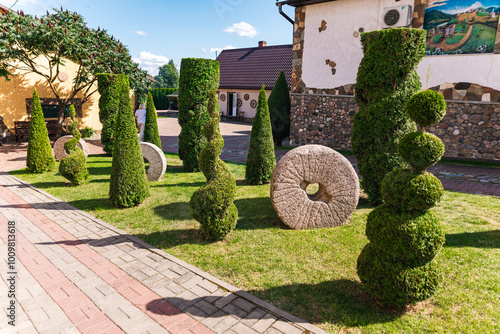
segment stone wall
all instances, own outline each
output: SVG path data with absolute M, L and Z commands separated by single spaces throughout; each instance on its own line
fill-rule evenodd
M 490 160 L 500 160 L 500 102 L 451 101 L 447 100 L 448 110 L 446 115 L 440 123 L 427 129 L 427 131 L 435 134 L 443 140 L 446 150 L 444 156 L 450 158 L 460 158 Z M 319 94 L 292 94 L 292 107 L 290 145 L 295 146 L 310 144 L 319 144 L 342 150 L 351 150 L 351 139 L 354 115 L 360 109 L 352 96 L 347 96 Z

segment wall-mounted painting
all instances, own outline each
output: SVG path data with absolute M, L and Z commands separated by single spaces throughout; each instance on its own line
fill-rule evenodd
M 428 0 L 424 20 L 424 28 L 427 32 L 426 55 L 474 54 L 487 53 L 493 53 L 500 13 L 500 0 Z

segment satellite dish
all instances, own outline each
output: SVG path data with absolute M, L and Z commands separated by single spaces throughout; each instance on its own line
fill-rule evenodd
M 64 82 L 68 79 L 68 75 L 64 72 L 60 72 L 58 75 L 58 77 L 59 81 Z

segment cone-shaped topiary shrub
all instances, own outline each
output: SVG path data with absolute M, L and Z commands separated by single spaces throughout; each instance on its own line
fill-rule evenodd
M 100 95 L 99 104 L 99 117 L 103 126 L 101 134 L 101 143 L 104 145 L 103 150 L 109 155 L 113 154 L 114 133 L 115 127 L 115 119 L 118 111 L 120 100 L 120 92 L 122 88 L 126 83 L 126 76 L 121 74 L 113 74 L 106 73 L 97 75 L 98 85 L 98 90 Z
M 141 203 L 149 196 L 149 191 L 143 158 L 141 151 L 131 104 L 129 93 L 129 88 L 128 79 L 125 75 L 125 81 L 126 85 L 123 85 L 120 92 L 120 101 L 116 121 L 113 157 L 111 171 L 109 196 L 112 203 L 117 206 L 124 207 L 131 207 Z
M 355 98 L 359 106 L 359 111 L 354 118 L 352 141 L 353 152 L 358 161 L 359 171 L 362 177 L 361 184 L 371 203 L 379 204 L 383 201 L 380 192 L 381 182 L 384 176 L 396 168 L 403 167 L 403 162 L 397 151 L 398 142 L 404 135 L 415 130 L 415 125 L 404 111 L 405 102 L 421 87 L 419 78 L 415 70 L 420 60 L 424 57 L 425 45 L 425 31 L 416 29 L 403 28 L 375 31 L 363 34 L 361 39 L 364 55 L 357 74 Z
M 179 102 L 178 121 L 182 129 L 179 135 L 179 157 L 183 162 L 183 167 L 185 171 L 199 171 L 198 162 L 199 154 L 206 144 L 206 140 L 203 134 L 203 128 L 205 124 L 209 119 L 207 111 L 207 105 L 210 91 L 219 87 L 219 64 L 217 60 L 190 58 L 184 58 L 181 62 L 179 85 Z
M 290 132 L 290 113 L 291 105 L 289 88 L 283 71 L 281 71 L 270 94 L 268 101 L 273 139 L 276 146 L 281 146 L 283 140 L 289 136 Z
M 201 224 L 202 228 L 208 239 L 213 240 L 220 240 L 233 230 L 237 222 L 238 212 L 236 207 L 233 202 L 235 194 L 236 186 L 235 180 L 226 165 L 219 157 L 224 144 L 223 138 L 219 131 L 219 122 L 220 118 L 219 113 L 218 103 L 215 90 L 213 90 L 210 96 L 208 106 L 208 112 L 211 119 L 204 125 L 203 131 L 208 143 L 201 152 L 199 159 L 199 166 L 207 180 L 207 184 L 198 189 L 192 196 L 190 202 L 190 207 L 192 215 Z
M 161 151 L 162 149 L 161 140 L 159 134 L 156 111 L 152 96 L 149 92 L 148 94 L 146 106 L 146 120 L 144 132 L 144 142 L 148 142 L 153 144 L 157 146 Z
M 68 154 L 68 156 L 62 159 L 59 166 L 59 170 L 60 174 L 70 181 L 73 185 L 77 186 L 82 184 L 86 180 L 89 175 L 86 165 L 86 158 L 84 152 L 77 145 L 81 137 L 80 131 L 77 128 L 78 122 L 75 117 L 76 116 L 75 107 L 71 104 L 69 111 L 69 116 L 71 119 L 71 123 L 67 126 L 68 130 L 73 137 L 64 144 L 64 148 Z
M 265 90 L 263 85 L 259 94 L 257 109 L 255 117 L 253 121 L 249 149 L 247 157 L 246 170 L 245 178 L 249 184 L 257 185 L 269 183 L 271 179 L 272 172 L 276 164 L 273 140 L 268 105 Z
M 30 124 L 30 131 L 28 139 L 27 158 L 26 162 L 28 170 L 33 173 L 40 173 L 50 171 L 55 168 L 55 160 L 50 143 L 41 105 L 36 88 L 33 93 L 33 103 Z
M 382 182 L 381 192 L 385 203 L 371 212 L 367 218 L 366 234 L 370 242 L 363 250 L 358 259 L 357 268 L 361 282 L 367 291 L 388 305 L 400 308 L 426 299 L 433 295 L 440 282 L 440 270 L 433 260 L 440 250 L 445 240 L 438 218 L 429 209 L 436 205 L 444 193 L 441 182 L 432 174 L 424 170 L 439 161 L 443 153 L 436 141 L 440 141 L 421 132 L 407 134 L 401 139 L 398 149 L 406 161 L 411 165 L 412 169 L 397 169 L 387 175 Z M 407 110 L 412 119 L 422 128 L 440 120 L 447 108 L 442 95 L 429 94 L 425 91 L 417 93 L 411 98 L 413 102 L 407 104 Z M 426 106 L 415 102 L 421 100 L 419 95 L 425 95 Z M 411 152 L 416 152 L 415 157 Z M 426 107 L 429 112 L 425 112 Z

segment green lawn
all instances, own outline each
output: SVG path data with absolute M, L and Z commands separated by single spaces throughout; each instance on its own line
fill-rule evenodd
M 168 166 L 164 181 L 150 183 L 152 196 L 137 208 L 123 209 L 112 208 L 108 201 L 110 158 L 103 156 L 90 156 L 88 162 L 90 176 L 88 182 L 80 187 L 72 187 L 57 172 L 32 175 L 23 170 L 10 173 L 80 208 L 232 284 L 272 303 L 333 333 L 458 333 L 487 333 L 500 332 L 498 312 L 500 304 L 500 199 L 493 197 L 447 192 L 435 211 L 441 217 L 447 241 L 437 260 L 443 266 L 443 284 L 434 297 L 409 309 L 404 313 L 385 308 L 363 291 L 356 274 L 356 259 L 367 240 L 364 234 L 366 218 L 371 209 L 364 198 L 352 217 L 350 224 L 342 227 L 302 231 L 295 231 L 284 228 L 277 217 L 269 200 L 269 185 L 247 186 L 244 180 L 245 165 L 227 163 L 237 180 L 238 188 L 235 203 L 239 211 L 238 226 L 225 241 L 210 243 L 202 239 L 197 222 L 191 219 L 188 204 L 191 194 L 206 181 L 201 173 L 183 173 L 178 155 L 166 154 Z

